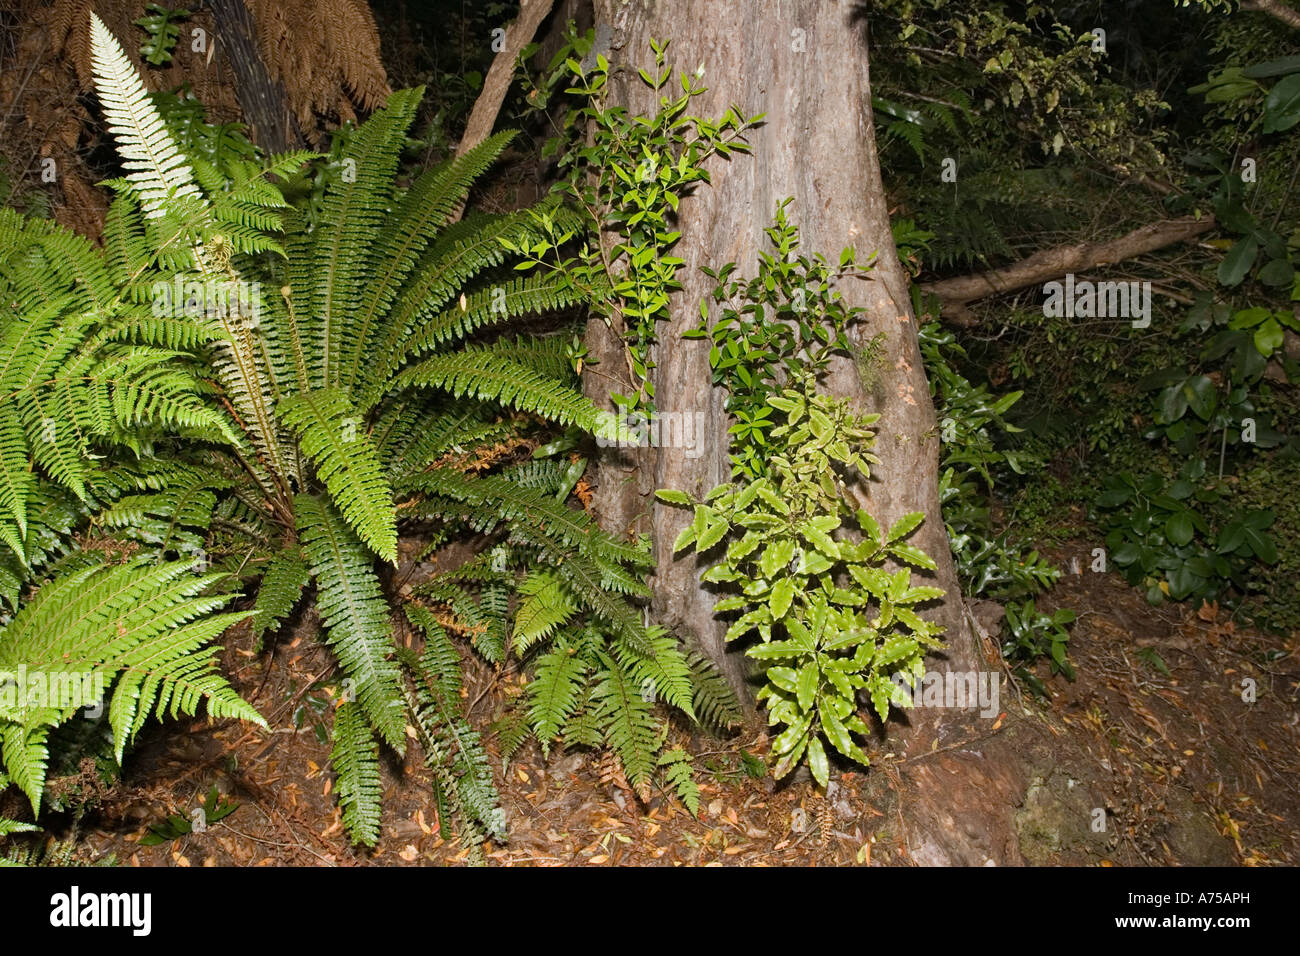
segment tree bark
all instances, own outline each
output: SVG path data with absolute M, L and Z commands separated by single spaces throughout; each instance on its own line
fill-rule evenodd
M 284 88 L 280 82 L 272 80 L 257 48 L 255 29 L 251 14 L 242 0 L 211 0 L 209 5 L 219 34 L 212 42 L 219 42 L 228 56 L 236 79 L 236 91 L 244 121 L 248 126 L 250 139 L 269 153 L 277 153 L 301 146 L 301 139 L 296 133 Z
M 724 624 L 711 613 L 717 595 L 699 585 L 705 564 L 693 554 L 675 559 L 670 546 L 689 516 L 683 509 L 655 505 L 653 488 L 677 488 L 699 496 L 730 476 L 724 395 L 711 387 L 707 343 L 680 338 L 699 319 L 698 303 L 713 286 L 700 267 L 735 262 L 751 276 L 779 201 L 793 196 L 790 216 L 800 226 L 803 249 L 836 260 L 843 246 L 856 245 L 860 262 L 877 252 L 873 274 L 842 289 L 846 302 L 867 308 L 866 320 L 851 330 L 855 348 L 884 333 L 884 351 L 871 389 L 865 388 L 854 360 L 839 361 L 825 380 L 828 391 L 851 398 L 861 411 L 880 413 L 875 451 L 881 462 L 856 496 L 884 526 L 913 510 L 924 510 L 927 519 L 911 540 L 939 562 L 933 582 L 947 591 L 946 601 L 927 615 L 945 626 L 950 649 L 931 668 L 984 671 L 967 619 L 939 508 L 937 424 L 919 351 L 917 320 L 910 307 L 908 278 L 894 248 L 874 135 L 867 53 L 861 25 L 853 22 L 851 4 L 832 0 L 783 0 L 765 5 L 735 0 L 595 0 L 596 20 L 612 26 L 610 61 L 622 69 L 614 79 L 616 99 L 634 112 L 651 113 L 655 103 L 635 71 L 652 60 L 649 39 L 670 39 L 669 58 L 681 71 L 702 68 L 709 90 L 694 102 L 695 113 L 718 117 L 733 103 L 747 116 L 765 112 L 765 124 L 749 136 L 754 152 L 714 164 L 711 182 L 681 202 L 682 291 L 675 297 L 671 321 L 660 324 L 654 379 L 660 412 L 704 413 L 707 425 L 698 451 L 667 447 L 614 451 L 599 462 L 597 512 L 610 529 L 649 529 L 656 547 L 653 613 L 722 664 L 734 682 L 745 672 L 741 661 L 723 645 Z M 989 740 L 979 751 L 963 751 L 961 741 L 979 736 L 955 711 L 915 710 L 890 730 L 889 750 L 919 758 L 936 746 L 945 752 L 916 766 L 927 787 L 908 792 L 906 804 L 914 859 L 928 863 L 1018 862 L 1009 810 L 1016 797 L 1018 776 Z M 593 322 L 589 344 L 603 378 L 589 377 L 589 394 L 600 400 L 624 376 L 620 344 L 603 323 Z M 946 800 L 953 775 L 961 777 L 964 806 Z
M 514 78 L 516 62 L 524 47 L 533 40 L 540 25 L 552 9 L 553 0 L 523 0 L 519 16 L 506 30 L 502 48 L 495 57 L 469 117 L 464 135 L 456 148 L 456 156 L 463 156 L 490 136 L 505 98 Z

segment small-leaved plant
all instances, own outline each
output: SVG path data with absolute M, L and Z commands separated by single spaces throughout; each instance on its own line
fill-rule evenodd
M 733 479 L 698 499 L 679 490 L 660 490 L 661 501 L 694 508 L 694 519 L 679 535 L 673 548 L 708 553 L 726 545 L 702 579 L 727 591 L 715 612 L 737 615 L 725 634 L 728 641 L 757 639 L 745 653 L 762 667 L 764 684 L 758 694 L 772 726 L 780 728 L 772 744 L 775 777 L 784 777 L 805 759 L 819 785 L 829 782 L 829 749 L 863 765 L 869 761 L 858 739 L 870 733 L 857 699 L 864 690 L 878 718 L 886 720 L 891 702 L 906 703 L 893 676 L 903 674 L 911 685 L 921 676 L 926 651 L 942 646 L 938 626 L 919 617 L 915 606 L 944 596 L 941 588 L 913 585 L 907 564 L 934 571 L 934 559 L 905 540 L 924 521 L 922 512 L 907 513 L 887 529 L 850 499 L 845 483 L 868 478 L 876 415 L 859 415 L 848 401 L 820 393 L 817 379 L 835 354 L 848 352 L 845 325 L 860 312 L 845 305 L 831 283 L 839 273 L 857 272 L 852 248 L 844 251 L 838 274 L 821 257 L 797 256 L 798 231 L 786 218 L 784 202 L 769 235 L 778 255 L 762 254 L 758 277 L 750 284 L 729 281 L 734 264 L 720 269 L 714 300 L 723 306 L 713 328 L 701 328 L 714 342 L 711 355 L 716 381 L 727 388 L 733 411 L 764 405 L 772 410 L 756 443 L 753 425 L 740 419 L 731 432 L 749 447 L 733 457 Z

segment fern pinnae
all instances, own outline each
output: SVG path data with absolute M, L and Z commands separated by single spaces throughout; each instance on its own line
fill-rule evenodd
M 392 226 L 383 231 L 367 263 L 370 280 L 364 285 L 362 298 L 350 319 L 350 336 L 342 345 L 340 382 L 350 388 L 357 382 L 373 329 L 387 311 L 419 255 L 468 195 L 471 184 L 492 164 L 515 134 L 503 131 L 490 137 L 463 156 L 421 175 L 398 204 Z M 403 130 L 394 130 L 394 135 L 404 138 Z
M 330 761 L 337 775 L 336 792 L 344 824 L 353 842 L 373 847 L 379 840 L 382 791 L 378 750 L 364 716 L 357 705 L 344 702 L 334 712 L 333 739 Z

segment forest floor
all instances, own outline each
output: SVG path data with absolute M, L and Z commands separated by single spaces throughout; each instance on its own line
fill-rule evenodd
M 1215 608 L 1153 607 L 1115 574 L 1068 575 L 1038 604 L 1078 610 L 1069 649 L 1079 677 L 1073 682 L 1040 674 L 1055 696 L 1045 703 L 1012 686 L 1003 692 L 995 733 L 1005 734 L 1020 759 L 1028 789 L 1015 818 L 1022 856 L 1031 865 L 1274 865 L 1300 862 L 1300 666 L 1294 641 L 1237 626 Z M 124 776 L 79 823 L 74 858 L 139 866 L 430 865 L 467 863 L 470 854 L 456 838 L 440 835 L 427 771 L 414 744 L 404 763 L 394 758 L 386 764 L 383 836 L 377 850 L 351 848 L 334 804 L 325 733 L 329 693 L 322 680 L 334 669 L 309 617 L 275 647 L 256 653 L 246 632 L 228 634 L 224 663 L 236 686 L 269 720 L 271 733 L 232 722 L 175 724 L 152 730 L 128 759 Z M 775 784 L 753 758 L 765 759 L 769 739 L 757 729 L 722 742 L 682 731 L 677 734 L 694 755 L 702 797 L 698 818 L 668 793 L 656 793 L 647 806 L 587 753 L 553 753 L 547 762 L 535 746 L 523 749 L 497 778 L 509 824 L 510 842 L 483 846 L 487 863 L 505 865 L 909 865 L 899 794 L 909 765 L 878 746 L 871 769 L 839 774 L 825 798 L 804 777 Z M 516 672 L 469 661 L 465 690 L 471 721 L 485 729 L 522 689 Z M 214 786 L 239 808 L 204 832 L 148 847 L 139 840 L 171 813 L 187 817 Z M 1068 545 L 1050 555 L 1063 567 L 1086 550 Z M 1241 699 L 1244 678 L 1255 681 L 1256 702 Z

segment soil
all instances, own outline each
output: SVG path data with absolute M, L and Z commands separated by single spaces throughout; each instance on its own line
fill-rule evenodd
M 1151 606 L 1119 577 L 1087 572 L 1067 575 L 1038 605 L 1079 611 L 1069 647 L 1079 677 L 1073 682 L 1039 671 L 1054 697 L 1041 702 L 1013 682 L 1003 688 L 1001 715 L 984 734 L 1018 755 L 1025 791 L 1015 817 L 1020 856 L 1029 865 L 1287 865 L 1300 859 L 1300 717 L 1295 706 L 1300 679 L 1295 640 L 1241 627 L 1215 607 Z M 239 690 L 267 717 L 272 731 L 201 720 L 153 729 L 128 758 L 123 778 L 81 819 L 74 858 L 139 866 L 436 865 L 469 863 L 472 855 L 453 834 L 440 832 L 428 775 L 414 743 L 404 763 L 392 758 L 385 767 L 384 835 L 375 851 L 350 847 L 336 808 L 324 734 L 333 665 L 308 614 L 277 645 L 258 652 L 245 632 L 228 634 L 224 665 Z M 693 752 L 702 796 L 698 818 L 669 793 L 658 792 L 644 805 L 598 755 L 523 749 L 505 769 L 495 760 L 510 842 L 483 846 L 484 860 L 498 865 L 913 865 L 905 832 L 907 778 L 943 763 L 948 747 L 903 761 L 879 744 L 869 770 L 834 774 L 828 794 L 819 794 L 805 775 L 781 782 L 749 775 L 769 745 L 760 728 L 721 742 L 679 728 L 680 742 Z M 485 730 L 522 687 L 518 673 L 467 658 L 465 697 L 471 720 Z M 239 808 L 207 830 L 152 847 L 138 841 L 170 814 L 188 815 L 214 786 Z M 1081 544 L 1051 555 L 1065 568 L 1088 553 Z M 1252 680 L 1255 701 L 1242 696 Z

